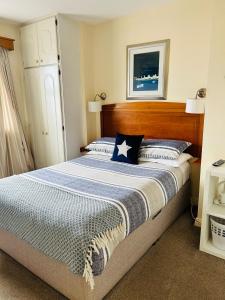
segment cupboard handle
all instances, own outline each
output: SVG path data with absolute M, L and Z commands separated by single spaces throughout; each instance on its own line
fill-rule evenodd
M 38 61 L 40 60 L 36 60 L 36 63 L 40 62 Z
M 42 133 L 43 136 L 45 134 L 43 130 Z
M 48 135 L 48 132 L 45 132 L 45 135 Z
M 39 61 L 43 62 L 43 59 L 42 59 Z

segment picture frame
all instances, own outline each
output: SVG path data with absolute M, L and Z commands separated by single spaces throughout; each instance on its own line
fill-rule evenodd
M 168 73 L 169 69 L 169 61 L 170 39 L 165 40 L 157 41 L 147 43 L 132 45 L 127 46 L 127 100 L 166 100 L 167 94 Z

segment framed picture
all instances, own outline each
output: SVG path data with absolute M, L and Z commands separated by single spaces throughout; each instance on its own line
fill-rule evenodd
M 127 46 L 127 100 L 141 100 L 162 99 L 166 99 L 168 75 L 169 53 L 170 40 L 163 40 L 149 43 Z

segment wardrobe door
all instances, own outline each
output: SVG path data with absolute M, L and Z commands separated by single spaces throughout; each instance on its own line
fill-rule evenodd
M 29 120 L 32 149 L 33 155 L 34 155 L 35 165 L 36 168 L 41 168 L 46 166 L 45 145 L 44 126 L 44 122 L 42 108 L 42 97 L 40 87 L 40 75 L 39 68 L 33 68 L 29 69 L 26 69 L 25 72 L 26 96 Z
M 44 119 L 44 124 L 45 148 L 46 146 L 45 152 L 47 165 L 53 165 L 64 161 L 64 151 L 63 134 L 63 130 L 61 110 L 61 103 L 60 92 L 58 66 L 46 66 L 40 68 L 40 75 L 42 106 L 43 113 Z
M 30 24 L 32 25 L 28 25 L 21 28 L 21 40 L 22 48 L 23 60 L 24 68 L 38 66 L 39 64 L 38 42 L 37 35 L 36 24 Z
M 55 21 L 55 17 L 52 17 L 45 20 L 41 21 L 37 23 L 38 43 L 39 50 L 40 64 L 41 65 L 55 64 L 58 62 L 57 43 L 56 25 Z

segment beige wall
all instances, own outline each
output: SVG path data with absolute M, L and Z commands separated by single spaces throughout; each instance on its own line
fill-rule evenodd
M 93 35 L 94 27 L 90 25 L 85 24 L 81 24 L 80 28 L 81 30 L 81 69 L 82 75 L 83 89 L 84 107 L 86 114 L 86 124 L 84 124 L 87 130 L 85 139 L 87 143 L 87 132 L 89 141 L 95 139 L 96 135 L 96 114 L 89 113 L 87 107 L 87 102 L 92 99 L 95 91 L 94 88 L 94 82 L 93 77 L 94 73 L 93 68 L 93 61 L 94 57 L 93 52 Z
M 185 101 L 186 96 L 194 96 L 197 89 L 203 87 L 207 87 L 207 92 L 203 150 L 201 175 L 199 213 L 198 217 L 201 218 L 201 212 L 205 172 L 212 162 L 220 158 L 225 158 L 225 144 L 223 140 L 225 124 L 225 27 L 225 0 L 172 0 L 169 4 L 155 7 L 132 15 L 94 26 L 83 31 L 85 37 L 84 44 L 86 64 L 85 75 L 86 87 L 85 101 L 91 100 L 96 92 L 106 91 L 108 95 L 107 103 L 125 101 L 126 95 L 126 45 L 171 38 L 169 79 L 168 86 L 168 101 Z M 87 118 L 87 138 L 89 142 L 99 135 L 99 116 L 88 113 Z
M 156 6 L 152 9 L 145 10 L 129 16 L 121 18 L 95 26 L 89 33 L 89 38 L 87 38 L 87 48 L 92 49 L 91 58 L 88 64 L 90 69 L 91 62 L 93 63 L 92 76 L 88 81 L 92 80 L 90 92 L 86 100 L 89 100 L 97 92 L 106 91 L 108 95 L 107 103 L 112 102 L 125 101 L 126 97 L 126 45 L 155 41 L 165 39 L 171 39 L 168 91 L 168 101 L 185 101 L 186 96 L 194 96 L 197 89 L 207 86 L 209 53 L 210 45 L 210 35 L 212 20 L 212 0 L 171 0 L 169 4 Z M 96 119 L 89 114 L 88 119 L 88 140 L 93 139 L 99 130 Z M 89 68 L 86 72 L 90 72 Z
M 26 131 L 27 129 L 27 118 L 25 100 L 25 93 L 23 75 L 23 71 L 21 54 L 20 43 L 20 33 L 19 28 L 17 25 L 5 22 L 0 20 L 0 36 L 3 36 L 15 39 L 15 44 L 14 42 L 15 49 L 14 51 L 10 51 L 9 54 L 10 61 L 15 90 L 17 99 L 18 106 L 19 112 Z
M 203 189 L 203 185 L 207 168 L 211 165 L 211 163 L 221 158 L 225 159 L 225 0 L 217 0 L 212 12 L 214 17 L 211 41 L 211 48 L 208 75 L 208 85 L 207 83 L 208 95 L 206 105 L 203 151 L 202 160 L 201 179 L 199 213 L 198 218 L 202 217 L 201 216 Z

